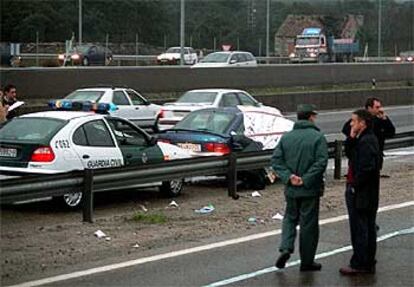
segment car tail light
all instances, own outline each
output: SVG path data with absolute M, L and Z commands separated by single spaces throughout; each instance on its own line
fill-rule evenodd
M 165 111 L 161 109 L 158 114 L 158 118 L 163 118 L 164 117 L 164 113 Z
M 59 54 L 58 57 L 59 60 L 64 60 L 65 56 L 64 54 Z
M 228 145 L 223 143 L 205 143 L 204 146 L 205 150 L 209 152 L 214 152 L 224 154 L 222 155 L 230 153 L 230 149 Z
M 412 62 L 413 61 L 413 57 L 410 56 L 406 59 L 410 62 Z
M 30 161 L 35 162 L 52 162 L 55 158 L 55 156 L 53 151 L 51 147 L 38 147 L 33 153 L 31 157 Z
M 80 59 L 80 55 L 78 54 L 73 54 L 72 56 L 71 54 L 71 59 L 75 60 L 79 60 Z

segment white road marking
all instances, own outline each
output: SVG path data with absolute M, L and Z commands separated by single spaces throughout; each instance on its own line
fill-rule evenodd
M 267 268 L 250 273 L 240 275 L 227 279 L 209 284 L 203 287 L 214 287 L 223 286 L 237 282 L 242 281 L 279 270 L 277 267 L 269 267 Z M 352 245 L 348 245 L 337 249 L 315 255 L 315 259 L 319 259 L 324 258 L 352 250 Z M 383 235 L 377 238 L 377 243 L 393 237 L 406 234 L 414 233 L 414 227 L 411 228 L 400 230 Z M 286 268 L 298 265 L 300 264 L 300 260 L 296 260 L 286 264 Z
M 72 279 L 104 272 L 112 271 L 117 269 L 129 267 L 147 263 L 175 257 L 179 256 L 213 249 L 246 242 L 264 238 L 280 234 L 282 229 L 271 231 L 247 236 L 224 241 L 191 248 L 166 253 L 137 259 L 114 264 L 103 266 L 61 275 L 41 279 L 22 283 L 10 286 L 8 287 L 20 287 L 37 286 Z M 396 209 L 412 206 L 414 205 L 414 200 L 402 203 L 386 206 L 379 208 L 378 212 L 381 212 Z M 323 225 L 344 220 L 348 218 L 347 214 L 335 217 L 320 220 L 318 224 Z

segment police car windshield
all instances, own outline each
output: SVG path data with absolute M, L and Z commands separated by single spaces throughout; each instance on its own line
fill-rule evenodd
M 5 125 L 0 129 L 0 141 L 4 140 L 21 141 L 28 142 L 43 143 L 47 144 L 50 139 L 68 122 L 60 119 L 44 118 L 37 118 L 27 117 L 25 118 L 16 118 L 12 120 Z
M 189 91 L 191 92 L 187 92 L 179 98 L 176 102 L 179 103 L 203 103 L 212 104 L 215 100 L 217 93 L 215 92 L 193 92 Z
M 102 96 L 104 93 L 104 91 L 89 91 L 79 90 L 73 92 L 64 98 L 67 99 L 73 100 L 88 101 L 97 102 Z
M 207 131 L 219 134 L 224 134 L 236 115 L 231 113 L 212 111 L 198 111 L 190 114 L 188 116 L 178 123 L 177 123 L 173 129 L 187 129 L 197 131 Z

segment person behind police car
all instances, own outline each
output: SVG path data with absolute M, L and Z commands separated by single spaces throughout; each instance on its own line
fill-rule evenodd
M 13 84 L 9 84 L 5 86 L 3 93 L 2 101 L 3 107 L 6 106 L 11 106 L 15 103 L 17 102 L 17 91 L 16 86 L 12 85 Z M 6 116 L 7 120 L 9 120 L 17 116 L 18 114 L 16 109 L 11 110 L 13 111 L 8 111 L 7 115 Z
M 294 245 L 296 234 L 296 227 L 300 223 L 300 242 L 299 247 L 301 262 L 300 271 L 320 271 L 322 266 L 314 261 L 319 237 L 319 224 L 318 226 L 320 196 L 322 196 L 323 176 L 328 160 L 328 154 L 327 143 L 325 137 L 314 124 L 317 114 L 314 105 L 305 104 L 298 106 L 297 115 L 298 120 L 294 125 L 293 130 L 284 135 L 277 146 L 272 157 L 272 166 L 278 176 L 285 185 L 285 196 L 286 204 L 285 215 L 283 220 L 281 244 L 279 249 L 280 255 L 275 264 L 278 269 L 284 268 L 286 263 L 294 249 Z

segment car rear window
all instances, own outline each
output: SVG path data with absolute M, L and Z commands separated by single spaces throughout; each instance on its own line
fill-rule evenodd
M 85 101 L 89 101 L 96 102 L 101 98 L 104 93 L 104 91 L 75 91 L 65 97 L 65 99 L 76 100 Z
M 210 131 L 216 133 L 222 134 L 226 131 L 230 124 L 232 122 L 236 115 L 231 113 L 212 111 L 198 111 L 190 114 L 175 126 L 175 128 L 180 129 L 186 129 L 197 130 Z
M 0 140 L 15 140 L 31 142 L 48 142 L 68 121 L 58 119 L 44 118 L 39 118 L 25 117 L 23 118 L 16 118 L 9 122 L 0 129 Z
M 215 100 L 217 93 L 215 92 L 187 92 L 181 96 L 177 101 L 177 103 L 202 103 L 213 104 Z

